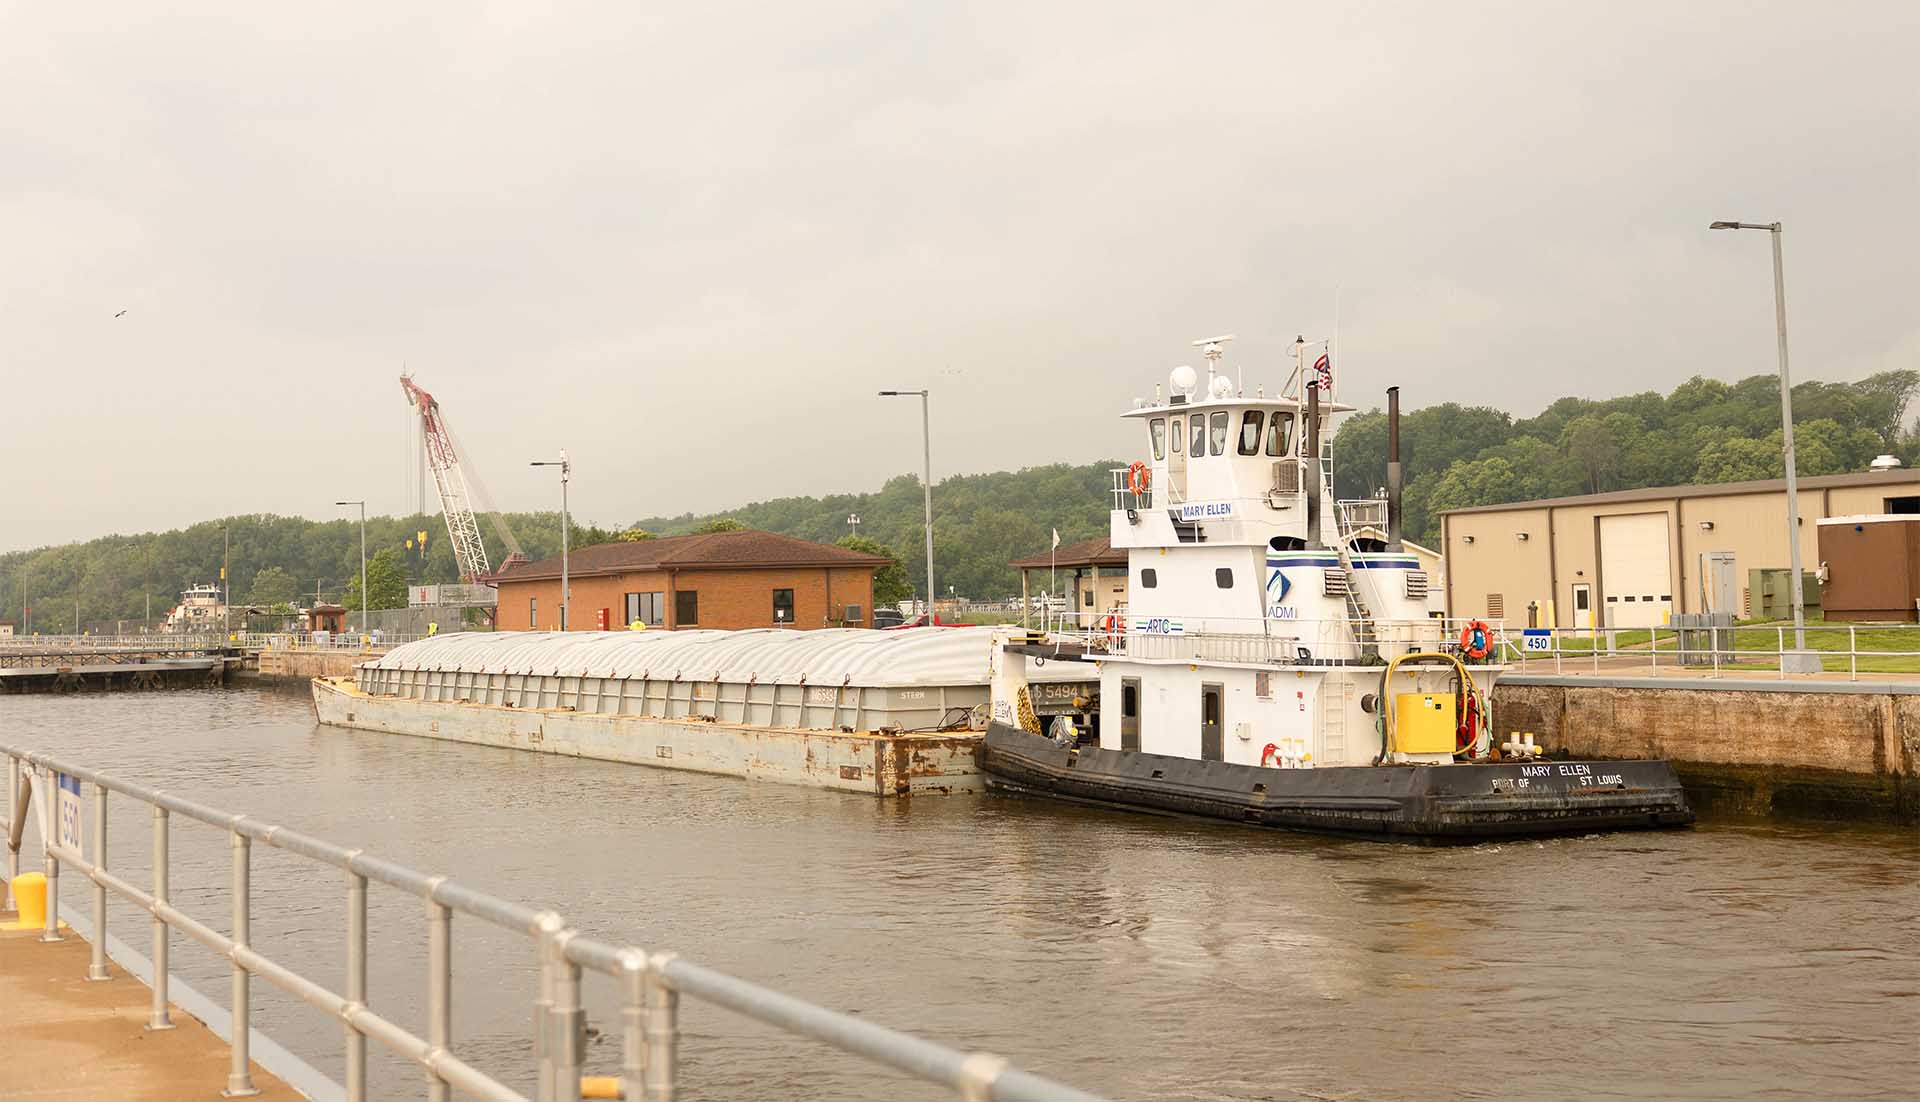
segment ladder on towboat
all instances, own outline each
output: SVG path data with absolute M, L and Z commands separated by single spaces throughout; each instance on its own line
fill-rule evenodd
M 1344 538 L 1335 543 L 1342 580 L 1347 614 L 1358 649 L 1358 657 L 1370 661 L 1377 661 L 1379 657 L 1378 642 L 1373 623 L 1373 615 L 1359 592 L 1350 547 Z

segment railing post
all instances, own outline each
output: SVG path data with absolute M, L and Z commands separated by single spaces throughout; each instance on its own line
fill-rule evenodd
M 222 1093 L 227 1097 L 246 1097 L 260 1093 L 251 1080 L 250 1057 L 250 974 L 235 960 L 232 966 L 231 985 L 232 1015 L 228 1085 Z M 236 828 L 230 831 L 232 855 L 232 911 L 234 952 L 250 947 L 250 839 Z
M 1778 678 L 1784 680 L 1786 675 L 1784 656 L 1785 651 L 1784 644 L 1784 626 L 1776 626 L 1776 650 L 1775 654 L 1778 671 Z
M 42 818 L 44 853 L 44 873 L 46 881 L 46 903 L 42 942 L 56 942 L 64 939 L 59 935 L 59 860 L 55 855 L 58 814 L 57 776 L 47 770 L 46 779 L 41 785 Z
M 552 1033 L 549 1044 L 553 1053 L 555 1102 L 581 1102 L 581 1072 L 584 1056 L 584 1011 L 581 1004 L 581 967 L 566 958 L 566 946 L 576 934 L 571 930 L 563 930 L 553 937 L 554 969 L 553 1006 L 550 1018 Z
M 555 1095 L 555 1068 L 556 1056 L 553 1035 L 553 1014 L 557 970 L 555 943 L 564 926 L 560 916 L 550 911 L 541 914 L 537 921 L 539 973 L 539 989 L 534 1011 L 534 1044 L 537 1063 L 536 1102 L 553 1102 Z
M 666 985 L 661 971 L 675 958 L 675 954 L 661 953 L 649 958 L 644 981 L 646 1010 L 645 1094 L 643 1102 L 672 1102 L 675 1093 L 678 1029 L 677 1021 L 679 994 Z
M 169 814 L 167 809 L 156 804 L 152 807 L 153 877 L 154 912 L 152 920 L 152 942 L 153 974 L 151 986 L 152 1004 L 147 1030 L 166 1030 L 174 1028 L 169 1016 L 168 997 L 168 981 L 170 929 L 159 913 L 168 902 L 169 888 Z
M 88 980 L 103 981 L 110 979 L 107 968 L 106 945 L 107 892 L 104 882 L 95 878 L 92 889 L 92 914 L 93 934 Z M 104 785 L 96 782 L 94 786 L 93 830 L 94 836 L 94 864 L 98 872 L 105 872 L 107 867 L 107 812 L 108 790 Z
M 13 835 L 13 826 L 18 821 L 22 821 L 22 802 L 20 761 L 9 753 L 7 779 L 8 813 L 6 822 L 7 838 L 7 881 L 3 902 L 5 911 L 17 911 L 17 904 L 13 897 L 12 884 L 19 874 L 19 856 Z
M 367 879 L 349 868 L 346 874 L 347 890 L 347 959 L 346 996 L 349 1003 L 362 1008 L 367 1005 Z M 348 1102 L 365 1102 L 367 1096 L 366 1037 L 351 1024 L 345 1027 L 345 1086 Z
M 428 978 L 429 982 L 427 1028 L 430 1056 L 450 1053 L 452 1012 L 451 1001 L 452 966 L 451 959 L 451 909 L 431 897 L 442 878 L 436 877 L 430 887 L 426 903 L 428 932 Z M 430 1068 L 428 1072 L 428 1102 L 450 1102 L 450 1085 Z
M 640 950 L 624 949 L 618 954 L 622 970 L 622 1060 L 621 1097 L 632 1102 L 642 1102 L 647 1064 L 646 1007 L 647 958 Z
M 1858 681 L 1857 660 L 1858 655 L 1857 642 L 1857 626 L 1850 624 L 1848 628 L 1849 634 L 1849 645 L 1850 681 Z

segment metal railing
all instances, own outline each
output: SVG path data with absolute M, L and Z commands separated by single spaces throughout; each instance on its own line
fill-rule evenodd
M 1792 624 L 1663 625 L 1634 628 L 1539 628 L 1501 634 L 1501 655 L 1529 671 L 1550 664 L 1556 673 L 1639 673 L 1714 677 L 1772 672 L 1783 680 L 1793 674 L 1781 656 L 1796 653 Z M 1820 658 L 1827 672 L 1839 672 L 1843 665 L 1850 681 L 1859 681 L 1863 659 L 1869 672 L 1920 673 L 1920 624 L 1810 625 L 1805 626 L 1809 650 Z M 1861 646 L 1863 632 L 1878 640 L 1895 639 L 1897 646 Z M 1875 666 L 1906 667 L 1876 670 Z
M 322 651 L 357 651 L 394 646 L 423 639 L 427 635 L 373 631 L 350 630 L 330 633 L 302 632 L 245 633 L 237 638 L 235 645 L 252 650 Z
M 1119 614 L 1112 629 L 1086 628 L 1054 622 L 1046 630 L 1051 640 L 1082 645 L 1091 651 L 1149 660 L 1230 662 L 1254 664 L 1309 665 L 1363 663 L 1414 651 L 1457 650 L 1462 630 L 1471 623 L 1487 623 L 1489 639 L 1497 648 L 1506 635 L 1501 622 L 1461 618 L 1375 619 L 1367 622 L 1365 634 L 1355 633 L 1356 622 L 1348 619 L 1169 618 Z
M 60 651 L 91 654 L 198 651 L 220 649 L 231 644 L 219 633 L 155 633 L 116 635 L 45 635 L 0 637 L 0 653 L 24 651 Z
M 451 1088 L 488 1101 L 525 1102 L 525 1096 L 457 1056 L 452 1029 L 452 917 L 455 912 L 525 936 L 533 942 L 540 975 L 531 1042 L 539 1102 L 574 1102 L 580 1098 L 586 1029 L 581 987 L 587 971 L 610 977 L 620 985 L 621 1088 L 624 1099 L 671 1102 L 678 1084 L 679 999 L 692 997 L 952 1091 L 968 1102 L 1067 1102 L 1095 1097 L 1011 1067 L 1003 1057 L 965 1052 L 857 1019 L 681 959 L 675 954 L 610 944 L 581 935 L 554 911 L 530 909 L 350 848 L 15 747 L 0 745 L 8 763 L 8 883 L 17 875 L 28 807 L 38 789 L 48 899 L 42 940 L 59 940 L 58 880 L 63 863 L 86 875 L 93 884 L 93 939 L 89 976 L 106 978 L 106 895 L 110 891 L 151 914 L 154 964 L 149 1029 L 169 1029 L 168 954 L 171 931 L 178 930 L 230 962 L 232 1019 L 227 1095 L 254 1094 L 249 1051 L 251 977 L 260 978 L 339 1021 L 344 1031 L 346 1096 L 352 1102 L 368 1098 L 366 1044 L 369 1037 L 426 1071 L 430 1099 L 446 1100 Z M 257 952 L 250 943 L 252 847 L 256 842 L 344 872 L 346 991 L 341 994 Z M 369 1006 L 367 892 L 374 881 L 425 900 L 428 932 L 427 1037 L 417 1036 Z M 231 938 L 176 908 L 169 894 L 170 824 L 175 815 L 227 831 L 231 855 Z M 151 807 L 153 858 L 151 890 L 143 890 L 106 865 L 109 792 Z M 92 786 L 92 861 L 83 852 L 77 798 L 59 807 L 51 791 L 65 780 Z

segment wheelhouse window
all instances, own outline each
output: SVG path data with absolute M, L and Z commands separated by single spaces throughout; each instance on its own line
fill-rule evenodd
M 1206 424 L 1204 416 L 1195 415 L 1190 420 L 1191 433 L 1190 440 L 1190 453 L 1192 457 L 1203 457 L 1207 454 L 1206 441 Z
M 1258 454 L 1261 440 L 1261 433 L 1265 416 L 1263 411 L 1252 410 L 1244 412 L 1242 419 L 1238 447 L 1239 455 L 1252 456 Z
M 1152 453 L 1154 460 L 1161 461 L 1165 460 L 1166 431 L 1167 426 L 1165 418 L 1155 418 L 1150 421 L 1150 434 Z
M 1172 420 L 1171 431 L 1171 449 L 1174 454 L 1180 454 L 1183 449 L 1184 420 L 1177 417 Z
M 1291 414 L 1276 412 L 1271 419 L 1267 436 L 1266 454 L 1272 458 L 1291 454 L 1293 417 Z
M 1157 572 L 1155 568 L 1143 568 L 1141 572 L 1141 584 L 1143 588 L 1151 589 L 1157 587 Z
M 1218 456 L 1226 454 L 1230 428 L 1230 415 L 1226 410 L 1210 414 L 1211 455 Z
M 794 622 L 794 589 L 773 589 L 772 594 L 773 619 L 776 624 L 786 624 Z

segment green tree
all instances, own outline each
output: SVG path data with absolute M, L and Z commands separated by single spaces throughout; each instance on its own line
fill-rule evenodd
M 914 590 L 897 553 L 887 546 L 867 537 L 848 535 L 836 541 L 839 546 L 862 553 L 886 558 L 889 563 L 876 571 L 874 577 L 874 601 L 876 606 L 896 604 L 913 596 Z
M 293 575 L 281 566 L 276 565 L 265 568 L 254 575 L 247 600 L 249 604 L 268 607 L 292 604 L 298 594 L 298 585 Z
M 367 607 L 371 609 L 389 609 L 406 607 L 407 601 L 407 584 L 400 552 L 392 547 L 386 547 L 375 553 L 368 562 L 366 571 Z M 361 605 L 362 578 L 356 574 L 347 587 L 344 605 L 350 609 L 358 609 Z
M 707 520 L 693 529 L 693 534 L 710 534 L 744 530 L 747 526 L 736 520 L 724 517 Z

